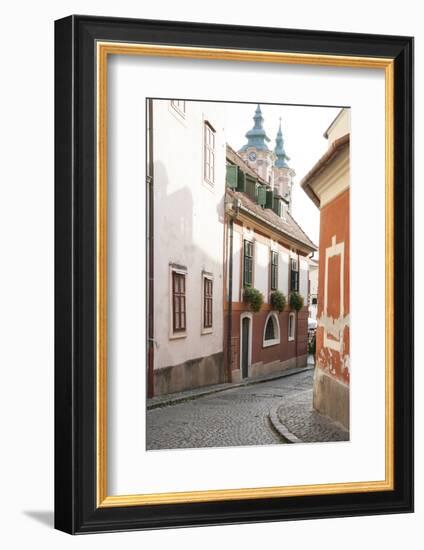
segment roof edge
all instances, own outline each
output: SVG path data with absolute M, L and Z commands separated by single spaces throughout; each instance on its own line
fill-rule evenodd
M 339 153 L 350 143 L 350 134 L 348 133 L 334 141 L 332 144 L 324 154 L 304 177 L 300 182 L 300 186 L 314 203 L 318 208 L 320 205 L 320 200 L 314 192 L 311 187 L 312 182 Z

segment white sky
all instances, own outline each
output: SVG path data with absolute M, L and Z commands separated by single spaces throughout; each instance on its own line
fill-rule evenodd
M 340 111 L 340 107 L 323 107 L 283 105 L 272 105 L 260 104 L 264 120 L 263 126 L 269 138 L 268 147 L 274 149 L 280 116 L 282 120 L 282 128 L 285 151 L 290 158 L 289 165 L 296 173 L 294 180 L 292 207 L 293 216 L 314 243 L 318 245 L 319 235 L 319 211 L 300 187 L 299 183 L 302 179 L 327 149 L 327 141 L 322 135 Z M 256 104 L 234 104 L 227 104 L 226 114 L 227 124 L 225 131 L 227 141 L 237 152 L 246 142 L 245 133 L 253 127 L 253 116 Z

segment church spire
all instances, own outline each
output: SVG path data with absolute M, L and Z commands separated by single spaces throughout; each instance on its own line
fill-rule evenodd
M 261 109 L 258 103 L 253 119 L 254 121 L 254 125 L 252 129 L 248 131 L 245 135 L 248 141 L 239 151 L 246 151 L 249 147 L 259 150 L 269 151 L 269 149 L 265 142 L 269 142 L 270 140 L 267 136 L 265 131 L 263 127 L 263 123 L 264 119 L 262 115 Z
M 284 149 L 284 141 L 281 128 L 281 117 L 280 119 L 279 128 L 277 133 L 276 140 L 276 145 L 274 150 L 276 157 L 275 166 L 278 168 L 289 168 L 286 161 L 290 160 L 286 153 Z

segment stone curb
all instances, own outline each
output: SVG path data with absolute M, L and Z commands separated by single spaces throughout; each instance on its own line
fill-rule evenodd
M 216 386 L 191 394 L 189 393 L 167 398 L 162 400 L 147 402 L 147 410 L 151 410 L 189 401 L 202 397 L 237 388 L 266 382 L 290 376 L 314 369 L 314 366 L 308 366 L 300 369 L 294 368 L 270 377 L 253 379 L 233 384 L 229 383 L 224 386 Z
M 303 441 L 289 431 L 286 426 L 282 423 L 277 414 L 278 410 L 282 403 L 275 405 L 271 408 L 268 416 L 271 424 L 273 428 L 280 436 L 284 440 L 288 443 L 303 443 Z

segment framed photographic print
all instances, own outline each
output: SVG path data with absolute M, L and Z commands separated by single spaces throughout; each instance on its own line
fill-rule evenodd
M 70 16 L 55 23 L 55 526 L 71 534 L 110 531 L 405 512 L 413 510 L 413 38 L 404 37 L 77 16 Z

